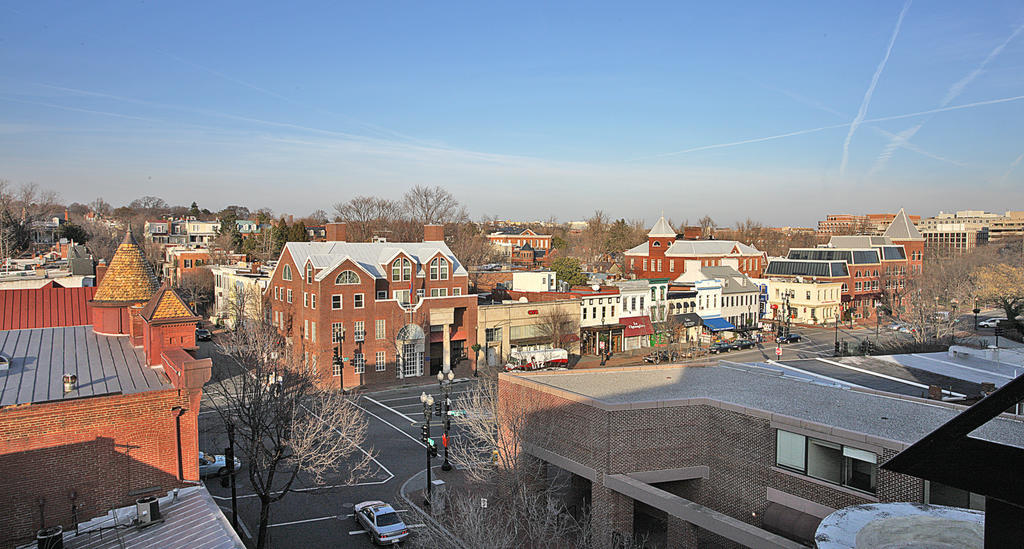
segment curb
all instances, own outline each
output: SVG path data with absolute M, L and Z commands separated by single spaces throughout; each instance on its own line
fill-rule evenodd
M 426 475 L 426 469 L 420 471 L 405 481 L 400 487 L 399 494 L 406 503 L 413 508 L 436 528 L 445 534 L 451 540 L 456 542 L 456 546 L 464 548 L 466 547 L 465 543 L 451 532 L 439 523 L 428 513 L 407 496 L 406 491 L 407 486 L 416 479 L 424 479 Z

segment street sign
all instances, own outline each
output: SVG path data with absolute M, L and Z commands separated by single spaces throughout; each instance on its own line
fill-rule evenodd
M 776 356 L 781 358 L 783 352 L 781 346 L 777 346 L 777 347 L 775 351 Z
M 487 508 L 487 499 L 485 498 L 481 498 L 481 507 L 483 508 Z

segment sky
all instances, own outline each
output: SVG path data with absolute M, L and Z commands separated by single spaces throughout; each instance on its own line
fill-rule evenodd
M 908 212 L 926 216 L 955 209 L 1024 210 L 1024 3 L 1018 1 L 960 2 L 872 2 L 340 2 L 9 2 L 0 7 L 0 179 L 57 190 L 66 201 L 88 202 L 99 196 L 116 206 L 146 194 L 217 210 L 231 203 L 302 215 L 366 194 L 397 198 L 414 185 L 442 185 L 457 196 L 474 217 L 580 220 L 601 209 L 612 218 L 694 220 L 708 213 L 721 226 L 749 218 L 773 225 L 811 226 L 828 213 Z

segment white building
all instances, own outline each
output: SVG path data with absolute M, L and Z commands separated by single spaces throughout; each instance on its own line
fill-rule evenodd
M 622 305 L 619 321 L 623 326 L 623 341 L 622 350 L 632 350 L 651 346 L 650 336 L 654 335 L 650 314 L 654 308 L 655 301 L 651 299 L 652 293 L 652 287 L 647 279 L 620 281 L 612 283 L 619 289 Z
M 269 283 L 273 265 L 263 266 L 257 263 L 240 263 L 233 265 L 216 266 L 210 267 L 214 277 L 214 303 L 213 320 L 234 328 L 240 313 L 248 320 L 260 320 L 263 316 L 262 296 Z
M 219 233 L 221 227 L 219 221 L 211 221 L 189 220 L 185 223 L 189 244 L 208 244 L 213 241 Z
M 535 292 L 552 292 L 557 291 L 557 284 L 556 273 L 553 271 L 534 271 L 530 272 L 513 272 L 512 289 L 516 291 Z

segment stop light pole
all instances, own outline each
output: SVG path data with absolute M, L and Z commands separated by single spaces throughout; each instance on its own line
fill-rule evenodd
M 424 423 L 421 429 L 421 441 L 426 445 L 426 494 L 425 505 L 429 507 L 431 503 L 431 457 L 430 422 L 434 401 L 433 397 L 423 392 L 420 397 L 420 400 L 423 405 Z

